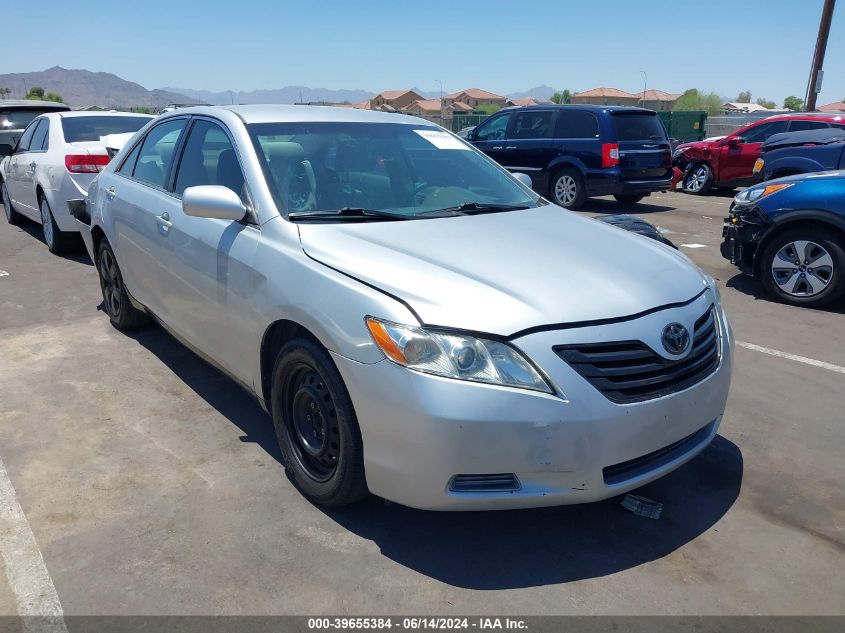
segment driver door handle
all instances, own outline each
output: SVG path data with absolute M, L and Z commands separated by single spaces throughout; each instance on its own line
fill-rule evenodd
M 494 146 L 490 149 L 495 150 L 501 150 L 504 148 L 501 146 Z
M 506 146 L 505 148 L 506 150 L 510 150 L 517 149 L 517 146 Z
M 108 188 L 106 192 L 106 196 L 109 201 L 113 200 L 115 198 L 116 194 L 114 186 L 112 186 Z
M 37 165 L 36 161 L 32 161 L 29 165 L 30 168 L 34 170 L 37 166 Z
M 170 221 L 170 217 L 168 212 L 163 212 L 161 215 L 157 216 L 157 222 L 159 226 L 160 231 L 164 236 L 168 233 L 172 226 L 172 222 Z

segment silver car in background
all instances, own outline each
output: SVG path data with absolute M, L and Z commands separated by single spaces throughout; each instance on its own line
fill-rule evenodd
M 117 329 L 136 327 L 152 316 L 179 339 L 239 382 L 271 413 L 286 467 L 303 493 L 319 504 L 338 507 L 372 493 L 409 506 L 443 510 L 512 508 L 588 502 L 614 496 L 667 474 L 705 449 L 719 429 L 729 388 L 734 340 L 714 282 L 675 249 L 551 205 L 463 140 L 419 118 L 381 112 L 301 106 L 227 106 L 181 109 L 155 119 L 99 174 L 90 188 L 83 237 L 99 272 L 106 312 Z

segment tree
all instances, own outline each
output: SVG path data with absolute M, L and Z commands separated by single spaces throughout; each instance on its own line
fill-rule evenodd
M 769 109 L 774 109 L 777 107 L 774 101 L 767 100 L 764 98 L 758 98 L 755 102 L 759 105 Z
M 789 96 L 784 99 L 783 107 L 792 111 L 799 112 L 804 110 L 804 101 L 796 96 Z
M 0 97 L 2 97 L 2 99 L 6 99 L 7 95 L 11 93 L 10 89 L 6 87 L 2 87 L 1 89 L 0 87 Z
M 572 93 L 567 89 L 562 90 L 564 91 L 559 92 L 555 92 L 551 98 L 551 101 L 556 104 L 571 104 Z
M 51 92 L 47 92 L 43 98 L 46 101 L 50 101 L 60 103 L 65 103 L 62 97 L 59 93 Z
M 741 103 L 751 103 L 751 98 L 752 96 L 751 91 L 745 90 L 747 91 L 740 92 L 736 99 L 736 102 Z
M 147 114 L 156 114 L 153 108 L 149 106 L 138 106 L 131 109 L 131 111 L 138 113 Z
M 703 93 L 695 89 L 689 89 L 674 103 L 673 110 L 678 111 L 705 111 L 710 115 L 717 115 L 721 113 L 723 103 L 724 99 L 714 92 L 707 93 Z
M 473 109 L 486 115 L 493 114 L 502 108 L 502 106 L 498 104 L 494 103 L 489 103 L 485 104 L 479 104 Z
M 40 100 L 44 98 L 44 94 L 45 92 L 43 88 L 39 86 L 33 86 L 27 94 L 25 98 L 31 100 Z

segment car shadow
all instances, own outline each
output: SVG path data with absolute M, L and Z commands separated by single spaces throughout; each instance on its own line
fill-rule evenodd
M 70 250 L 55 256 L 78 263 L 93 266 L 93 262 L 88 255 L 81 237 L 78 237 L 78 243 Z M 43 244 L 45 249 L 47 248 L 43 235 L 43 231 L 41 225 L 25 217 L 22 222 L 18 225 L 20 229 Z
M 758 281 L 751 275 L 743 273 L 739 273 L 727 280 L 726 287 L 733 289 L 756 300 L 765 301 L 778 304 L 762 287 Z M 845 314 L 845 295 L 838 300 L 831 304 L 818 308 L 810 308 L 802 307 L 801 309 L 838 314 Z
M 640 203 L 631 203 L 627 204 L 618 202 L 614 200 L 599 199 L 591 198 L 586 201 L 579 211 L 584 211 L 611 215 L 624 214 L 629 214 L 633 215 L 657 213 L 676 210 L 676 207 L 667 205 L 648 203 L 649 198 L 644 198 Z
M 712 528 L 731 507 L 740 493 L 743 475 L 743 458 L 738 446 L 718 435 L 707 449 L 682 468 L 639 489 L 638 493 L 665 504 L 659 521 L 637 516 L 621 508 L 619 497 L 594 504 L 527 510 L 484 512 L 432 512 L 413 509 L 373 498 L 347 508 L 331 509 L 314 506 L 344 528 L 376 544 L 384 556 L 412 570 L 451 585 L 475 589 L 502 589 L 547 585 L 603 576 L 628 569 L 666 556 Z M 277 462 L 284 464 L 269 415 L 244 390 L 157 326 L 150 326 L 127 334 L 165 363 L 187 386 L 242 431 L 241 441 L 255 443 Z

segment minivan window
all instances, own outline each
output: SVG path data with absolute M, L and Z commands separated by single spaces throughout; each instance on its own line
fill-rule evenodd
M 546 111 L 526 110 L 513 114 L 513 122 L 512 131 L 508 138 L 519 139 L 537 139 L 550 137 L 551 129 L 552 111 Z
M 281 123 L 251 124 L 247 126 L 269 187 L 280 211 L 287 212 L 335 211 L 346 208 L 386 211 L 397 215 L 430 217 L 433 212 L 469 203 L 480 205 L 535 206 L 536 199 L 481 153 L 445 131 L 432 126 L 385 123 L 353 123 L 337 122 Z
M 505 138 L 505 133 L 510 119 L 510 115 L 502 115 L 482 123 L 475 131 L 474 138 L 478 141 L 487 141 L 500 140 Z
M 104 116 L 80 116 L 78 117 L 61 117 L 61 125 L 65 141 L 69 143 L 87 141 L 98 141 L 103 136 L 114 134 L 136 132 L 153 118 L 152 117 Z
M 16 109 L 4 109 L 0 106 L 0 130 L 23 129 L 34 119 L 43 114 L 54 111 L 49 109 L 30 108 Z
M 175 184 L 175 193 L 181 196 L 186 188 L 201 185 L 218 185 L 227 187 L 242 196 L 245 179 L 233 146 L 229 138 L 220 126 L 207 120 L 197 120 L 189 132 L 178 168 Z
M 186 124 L 186 119 L 177 119 L 164 122 L 149 130 L 143 142 L 133 173 L 134 178 L 161 188 L 165 188 L 172 164 L 176 145 Z
M 44 151 L 47 147 L 47 139 L 49 127 L 49 123 L 47 119 L 41 119 L 38 123 L 31 140 L 30 144 L 29 151 Z
M 568 110 L 562 109 L 558 111 L 558 117 L 555 128 L 555 138 L 595 138 L 599 137 L 598 121 L 596 117 L 593 113 L 582 110 Z
M 616 133 L 617 141 L 656 140 L 666 140 L 666 133 L 661 121 L 655 114 L 630 114 L 614 113 L 612 117 Z

